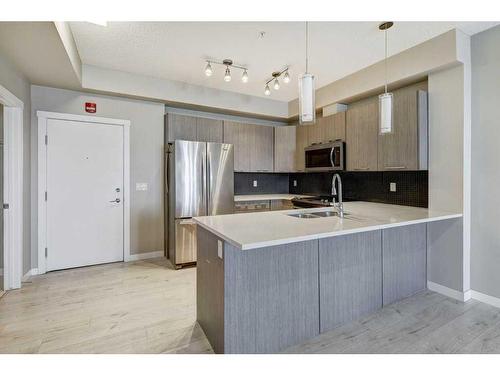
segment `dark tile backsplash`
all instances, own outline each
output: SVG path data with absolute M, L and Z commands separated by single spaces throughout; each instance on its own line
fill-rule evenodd
M 286 173 L 246 173 L 236 172 L 234 175 L 234 185 L 235 195 L 255 194 L 272 193 L 276 194 L 289 193 L 289 175 Z M 257 187 L 253 187 L 253 181 L 257 180 Z
M 421 207 L 428 207 L 428 171 L 391 171 L 389 172 L 341 172 L 343 191 L 343 197 L 347 199 Z M 331 195 L 331 182 L 333 173 L 244 173 L 238 172 L 234 174 L 235 191 L 236 195 L 273 193 L 278 194 L 285 193 L 296 194 Z M 389 187 L 391 182 L 396 183 L 396 192 L 390 192 Z M 253 187 L 253 180 L 257 181 L 257 187 Z M 297 187 L 292 186 L 295 179 L 297 183 Z
M 421 207 L 428 207 L 428 171 L 412 171 L 396 172 L 392 171 L 390 172 L 340 172 L 343 188 L 343 197 L 349 199 L 403 205 Z M 289 176 L 290 187 L 288 191 L 292 194 L 303 194 L 330 195 L 331 191 L 331 185 L 332 173 L 296 173 Z M 389 188 L 391 182 L 396 183 L 396 192 L 390 192 Z M 295 179 L 297 182 L 297 187 L 292 186 Z

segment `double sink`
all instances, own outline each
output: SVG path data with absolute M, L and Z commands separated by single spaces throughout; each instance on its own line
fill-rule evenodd
M 339 217 L 339 215 L 337 211 L 318 211 L 320 212 L 304 213 L 299 213 L 287 214 L 287 217 L 288 216 L 305 219 L 309 219 L 325 217 Z M 345 216 L 349 215 L 348 213 L 344 213 Z

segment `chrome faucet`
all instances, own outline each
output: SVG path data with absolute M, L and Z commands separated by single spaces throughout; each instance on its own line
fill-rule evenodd
M 344 211 L 342 197 L 342 185 L 341 178 L 339 174 L 334 174 L 332 178 L 332 183 L 331 194 L 333 197 L 333 206 L 337 208 L 339 217 L 342 218 L 344 217 Z M 333 196 L 337 195 L 337 190 L 335 186 L 335 182 L 338 180 L 338 204 L 335 203 L 335 197 Z

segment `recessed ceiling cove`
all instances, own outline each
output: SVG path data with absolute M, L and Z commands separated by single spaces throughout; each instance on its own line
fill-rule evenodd
M 273 90 L 272 99 L 286 101 L 297 98 L 298 88 L 297 77 L 305 70 L 304 53 L 304 22 L 109 22 L 104 26 L 83 22 L 72 22 L 71 26 L 82 62 L 91 65 L 148 76 L 167 79 L 255 96 L 265 97 L 264 88 L 270 74 L 278 67 L 289 67 L 290 83 L 281 86 L 279 90 Z M 309 27 L 309 70 L 314 73 L 318 88 L 384 59 L 383 34 L 378 29 L 380 22 L 310 22 Z M 470 35 L 484 30 L 497 24 L 492 22 L 394 22 L 388 47 L 388 56 L 395 54 L 457 27 Z M 209 77 L 204 73 L 206 60 L 217 60 L 228 56 L 236 62 L 244 62 L 251 78 L 246 83 L 239 79 L 234 79 L 229 83 L 224 81 L 225 69 L 214 69 L 213 75 Z

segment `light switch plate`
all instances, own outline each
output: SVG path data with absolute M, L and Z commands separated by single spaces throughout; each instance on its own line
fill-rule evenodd
M 293 186 L 296 187 L 297 187 L 297 180 L 293 180 Z
M 147 191 L 148 189 L 148 183 L 136 183 L 136 191 Z
M 218 248 L 218 257 L 221 259 L 223 259 L 223 245 L 222 241 L 218 240 L 217 246 Z
M 392 192 L 396 192 L 396 183 L 392 182 L 390 184 L 390 191 Z
M 257 180 L 253 180 L 253 187 L 257 187 L 258 185 L 258 184 Z

